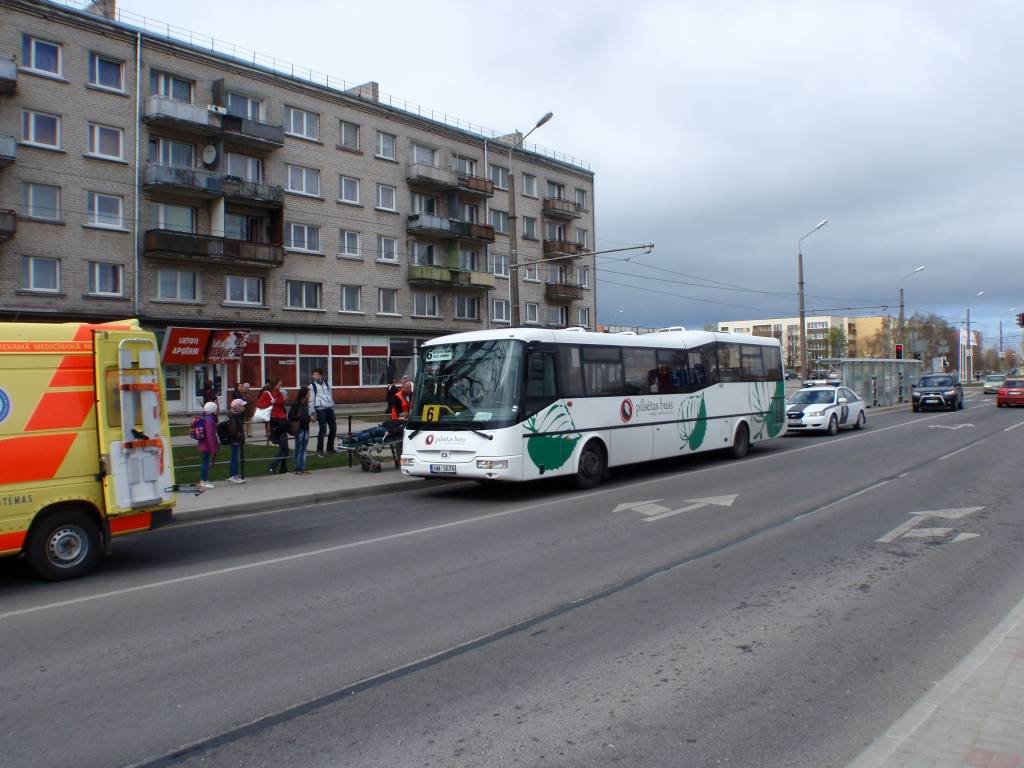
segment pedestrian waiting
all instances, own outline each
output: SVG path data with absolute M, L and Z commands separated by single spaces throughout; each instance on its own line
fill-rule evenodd
M 309 398 L 311 389 L 301 388 L 297 391 L 295 400 L 288 412 L 289 424 L 289 431 L 295 434 L 295 447 L 294 458 L 296 475 L 307 475 L 311 474 L 306 468 L 308 442 L 312 408 Z
M 241 461 L 242 452 L 246 439 L 245 410 L 247 403 L 245 399 L 237 398 L 230 403 L 227 423 L 231 454 L 230 459 L 230 475 L 227 481 L 238 484 L 247 482 L 242 476 Z
M 218 407 L 215 402 L 207 402 L 204 406 L 204 415 L 193 420 L 191 430 L 192 437 L 197 440 L 197 447 L 201 457 L 200 472 L 200 486 L 207 489 L 211 489 L 215 487 L 209 480 L 209 469 L 216 455 L 219 445 L 217 433 L 217 415 Z
M 337 431 L 335 409 L 331 387 L 324 377 L 324 371 L 318 368 L 312 371 L 312 380 L 308 387 L 308 399 L 318 424 L 317 455 L 322 458 L 325 456 L 325 437 L 327 442 L 326 453 L 335 453 Z

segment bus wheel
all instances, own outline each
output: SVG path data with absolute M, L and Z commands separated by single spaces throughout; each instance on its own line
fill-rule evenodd
M 94 568 L 102 554 L 101 535 L 95 522 L 81 510 L 66 509 L 47 516 L 34 527 L 25 550 L 26 557 L 31 568 L 40 577 L 53 581 L 66 580 L 84 575 Z
M 749 434 L 749 430 L 746 423 L 741 423 L 737 429 L 731 449 L 731 454 L 733 458 L 742 458 L 748 453 L 750 445 Z
M 606 469 L 606 459 L 603 447 L 598 441 L 592 440 L 585 445 L 580 456 L 578 468 L 575 478 L 577 488 L 586 490 L 594 487 L 600 483 L 604 476 Z

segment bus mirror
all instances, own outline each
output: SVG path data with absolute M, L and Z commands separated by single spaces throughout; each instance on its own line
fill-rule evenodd
M 540 347 L 541 343 L 539 340 L 532 340 L 527 343 L 527 347 L 528 351 L 533 352 L 537 351 Z

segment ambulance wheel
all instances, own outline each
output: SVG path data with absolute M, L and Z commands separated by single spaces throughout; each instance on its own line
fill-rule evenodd
M 76 578 L 90 572 L 97 564 L 102 553 L 101 533 L 93 519 L 81 510 L 67 509 L 52 514 L 44 518 L 34 526 L 25 549 L 26 558 L 33 571 L 42 578 L 54 581 Z

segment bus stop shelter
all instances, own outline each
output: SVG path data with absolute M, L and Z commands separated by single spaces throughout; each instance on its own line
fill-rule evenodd
M 815 361 L 818 368 L 827 367 L 838 372 L 844 384 L 862 397 L 868 407 L 879 407 L 909 402 L 911 398 L 911 386 L 919 380 L 923 373 L 923 361 L 908 359 L 852 358 L 826 358 Z

